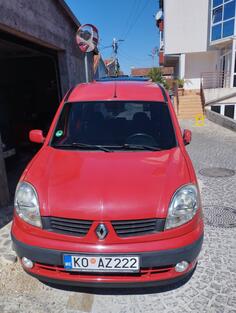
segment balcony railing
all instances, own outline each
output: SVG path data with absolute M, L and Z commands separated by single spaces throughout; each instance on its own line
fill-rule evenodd
M 201 80 L 202 88 L 204 89 L 223 88 L 230 88 L 230 73 L 228 72 L 203 72 L 201 76 Z

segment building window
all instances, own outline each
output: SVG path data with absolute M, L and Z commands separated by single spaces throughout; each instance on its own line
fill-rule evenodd
M 223 37 L 225 37 L 232 36 L 234 33 L 234 19 L 223 23 Z
M 222 24 L 218 24 L 218 25 L 212 27 L 212 40 L 216 40 L 221 39 L 222 28 Z
M 233 105 L 225 105 L 225 116 L 229 117 L 230 118 L 234 118 L 234 114 L 235 106 Z
M 228 3 L 227 2 L 224 6 L 224 20 L 229 20 L 227 19 L 234 18 L 235 16 L 235 1 L 236 0 L 232 1 Z
M 211 106 L 211 111 L 218 113 L 220 113 L 220 106 Z
M 212 17 L 211 24 L 211 41 L 213 41 L 228 37 L 234 35 L 235 12 L 235 4 L 236 0 L 212 0 L 212 8 L 211 12 Z
M 217 23 L 222 21 L 223 10 L 221 9 L 224 7 L 220 6 L 222 7 L 219 7 L 213 10 L 213 14 L 212 19 L 213 24 Z
M 223 2 L 223 0 L 213 0 L 213 8 L 214 8 L 222 4 Z

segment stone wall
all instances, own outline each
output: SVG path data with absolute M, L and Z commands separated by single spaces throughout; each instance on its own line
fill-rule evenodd
M 59 0 L 0 0 L 0 29 L 1 29 L 41 45 L 52 49 L 58 52 L 59 69 L 61 82 L 62 94 L 66 92 L 68 88 L 80 82 L 85 81 L 84 56 L 76 45 L 75 38 L 76 31 L 79 26 L 79 22 L 71 18 Z M 90 67 L 92 64 L 92 56 L 90 53 Z
M 233 131 L 236 131 L 236 121 L 230 118 L 215 112 L 211 111 L 210 108 L 206 108 L 205 113 L 207 118 L 211 121 L 219 125 L 229 129 Z

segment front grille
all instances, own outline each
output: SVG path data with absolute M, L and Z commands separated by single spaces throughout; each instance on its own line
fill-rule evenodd
M 135 220 L 117 221 L 113 221 L 111 222 L 116 232 L 119 237 L 124 237 L 137 236 L 149 234 L 157 232 L 160 232 L 164 230 L 165 220 L 166 219 L 144 219 L 142 220 Z
M 140 271 L 138 273 L 116 272 L 85 272 L 73 270 L 69 271 L 62 266 L 60 265 L 52 265 L 40 263 L 35 263 L 34 269 L 48 271 L 52 272 L 56 272 L 59 274 L 61 273 L 67 277 L 74 276 L 83 277 L 81 276 L 99 277 L 103 276 L 110 277 L 140 277 L 145 276 L 158 275 L 169 272 L 173 269 L 173 265 L 161 266 L 158 267 L 140 268 Z
M 55 217 L 43 217 L 42 220 L 43 224 L 43 228 L 49 231 L 66 234 L 69 235 L 83 237 L 87 234 L 92 224 L 92 221 L 84 220 L 79 220 L 63 218 Z
M 144 219 L 142 220 L 133 220 L 111 221 L 112 225 L 116 233 L 119 237 L 123 237 L 140 236 L 154 233 L 164 231 L 165 219 Z M 88 232 L 93 222 L 94 221 L 62 218 L 56 217 L 43 217 L 42 220 L 43 228 L 49 231 L 65 234 L 73 236 L 84 237 Z

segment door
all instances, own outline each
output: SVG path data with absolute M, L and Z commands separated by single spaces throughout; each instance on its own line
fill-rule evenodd
M 220 87 L 230 87 L 230 80 L 231 62 L 231 52 L 229 52 L 226 54 L 221 56 L 220 59 L 220 66 L 219 83 Z

